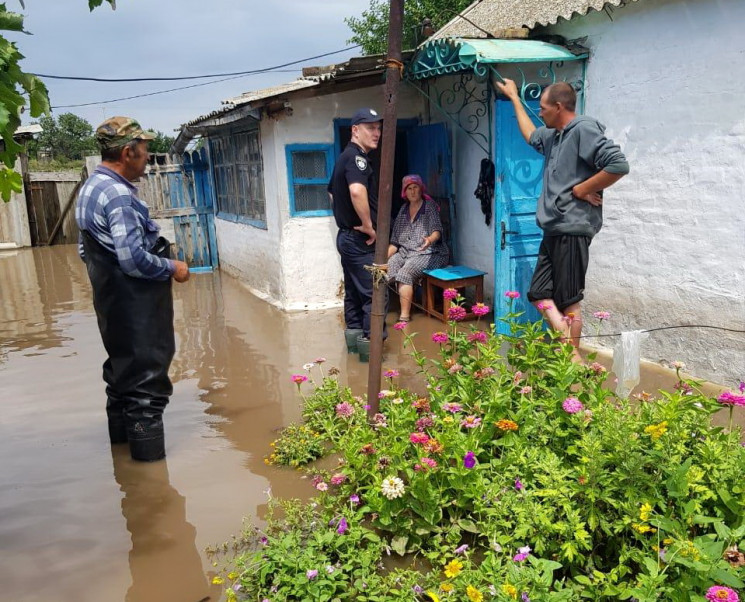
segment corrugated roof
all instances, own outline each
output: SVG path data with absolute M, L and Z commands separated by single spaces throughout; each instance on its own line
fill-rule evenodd
M 433 35 L 434 38 L 455 37 L 484 37 L 484 29 L 498 37 L 501 30 L 525 27 L 532 29 L 538 25 L 548 25 L 556 23 L 559 18 L 570 19 L 575 15 L 585 15 L 591 10 L 602 10 L 606 5 L 617 7 L 627 2 L 636 0 L 479 0 L 460 13 L 466 18 L 456 17 Z M 472 21 L 477 27 L 467 22 Z
M 235 107 L 270 98 L 298 90 L 310 87 L 317 86 L 319 82 L 318 78 L 304 78 L 302 77 L 294 81 L 261 90 L 248 92 L 242 94 L 222 101 L 222 105 L 231 105 L 231 107 Z
M 218 117 L 231 111 L 237 107 L 267 99 L 298 90 L 310 87 L 316 86 L 320 83 L 318 78 L 301 78 L 294 81 L 284 84 L 255 91 L 247 92 L 235 97 L 229 98 L 221 101 L 222 107 L 204 115 L 198 117 L 182 125 L 185 126 L 194 126 L 204 121 Z

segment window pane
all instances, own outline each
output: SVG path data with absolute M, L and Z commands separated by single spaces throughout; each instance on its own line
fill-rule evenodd
M 292 153 L 293 171 L 293 178 L 309 179 L 322 178 L 327 178 L 326 167 L 326 153 L 323 151 L 299 151 Z
M 295 211 L 331 210 L 331 208 L 326 185 L 321 184 L 317 185 L 294 185 L 295 201 Z

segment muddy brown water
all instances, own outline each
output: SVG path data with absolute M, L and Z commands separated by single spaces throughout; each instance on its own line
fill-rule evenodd
M 324 367 L 336 366 L 355 393 L 365 393 L 368 366 L 346 354 L 339 310 L 286 314 L 253 296 L 235 279 L 218 273 L 194 275 L 187 284 L 174 286 L 177 351 L 171 370 L 175 390 L 165 414 L 167 461 L 144 465 L 130 460 L 125 446 L 110 447 L 107 436 L 101 368 L 104 354 L 95 320 L 86 273 L 72 245 L 0 253 L 0 599 L 12 601 L 189 602 L 220 598 L 220 586 L 210 585 L 214 570 L 204 548 L 229 539 L 240 531 L 243 518 L 260 522 L 268 496 L 293 497 L 310 495 L 311 486 L 294 471 L 268 466 L 262 461 L 278 428 L 300 418 L 299 396 L 289 377 L 318 356 L 327 358 Z M 400 369 L 402 385 L 422 389 L 399 333 L 392 330 L 382 365 Z M 646 366 L 639 389 L 669 388 L 675 381 L 671 370 Z M 418 331 L 417 344 L 432 352 L 428 336 L 443 325 L 417 314 L 411 329 Z

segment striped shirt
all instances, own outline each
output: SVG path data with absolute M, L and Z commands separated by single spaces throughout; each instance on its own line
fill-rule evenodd
M 83 186 L 78 197 L 76 209 L 76 220 L 80 230 L 85 231 L 106 249 L 117 256 L 120 267 L 125 274 L 134 277 L 153 280 L 167 280 L 174 272 L 174 265 L 172 261 L 149 252 L 159 236 L 159 226 L 150 219 L 148 207 L 136 196 L 137 189 L 122 176 L 114 171 L 103 166 L 98 166 Z M 85 259 L 81 237 L 79 251 L 81 258 Z

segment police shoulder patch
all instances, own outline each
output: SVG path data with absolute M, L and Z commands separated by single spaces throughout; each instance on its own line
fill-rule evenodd
M 359 155 L 355 157 L 355 161 L 356 165 L 360 171 L 365 171 L 367 168 L 368 163 L 366 158 L 363 157 Z

